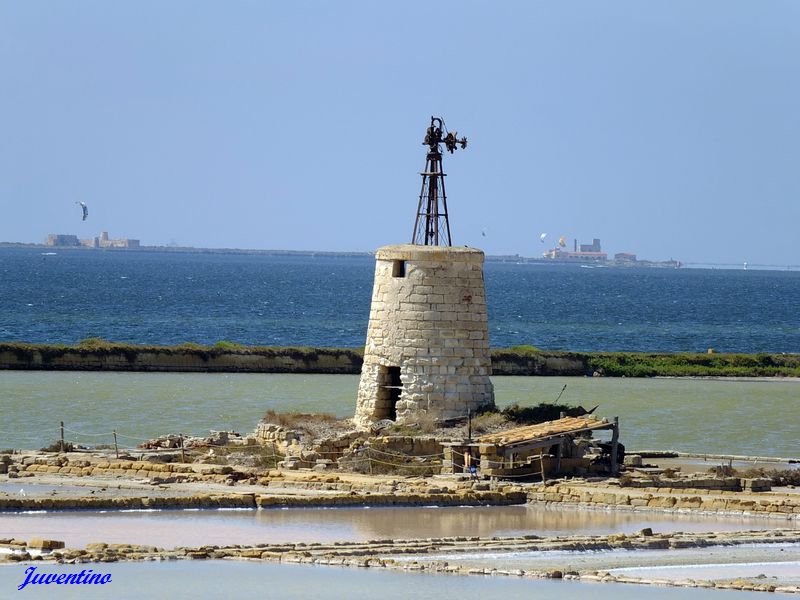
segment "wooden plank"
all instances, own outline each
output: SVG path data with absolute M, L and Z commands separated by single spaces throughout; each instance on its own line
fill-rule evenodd
M 499 448 L 502 454 L 505 454 L 505 451 L 518 453 L 541 448 L 546 448 L 560 442 L 566 438 L 566 434 L 561 436 L 557 436 L 545 438 L 546 439 L 533 440 L 529 442 L 522 442 L 512 445 Z
M 544 438 L 566 433 L 572 433 L 601 428 L 610 424 L 593 416 L 569 417 L 544 423 L 514 428 L 492 434 L 481 436 L 478 441 L 484 443 L 493 443 L 507 445 L 522 441 L 526 441 L 538 438 Z

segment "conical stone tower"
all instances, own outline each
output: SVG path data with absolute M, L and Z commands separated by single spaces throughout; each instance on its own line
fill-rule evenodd
M 381 247 L 376 253 L 376 266 L 369 323 L 355 417 L 356 424 L 365 428 L 375 421 L 389 419 L 402 423 L 415 422 L 421 418 L 444 420 L 462 417 L 494 404 L 493 386 L 490 380 L 491 368 L 483 271 L 484 253 L 477 249 L 449 246 L 450 234 L 439 143 L 444 143 L 452 151 L 457 144 L 466 145 L 466 139 L 458 140 L 453 132 L 442 139 L 442 120 L 433 118 L 424 144 L 430 146 L 413 238 L 419 243 Z M 446 236 L 447 246 L 436 245 Z

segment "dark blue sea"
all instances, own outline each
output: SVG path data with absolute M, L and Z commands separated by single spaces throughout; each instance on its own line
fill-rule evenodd
M 201 254 L 59 250 L 48 256 L 39 249 L 0 248 L 0 340 L 45 343 L 74 343 L 90 337 L 140 344 L 214 343 L 223 339 L 253 345 L 363 347 L 366 333 L 374 265 L 370 257 L 296 257 L 237 254 Z M 800 271 L 606 268 L 487 262 L 485 272 L 492 347 L 530 344 L 541 348 L 573 350 L 688 351 L 773 352 L 800 352 Z

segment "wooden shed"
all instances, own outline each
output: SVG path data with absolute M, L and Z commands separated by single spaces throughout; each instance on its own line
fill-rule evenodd
M 538 424 L 513 428 L 457 443 L 444 444 L 443 473 L 467 473 L 470 463 L 477 466 L 480 474 L 495 477 L 521 477 L 529 475 L 539 475 L 544 479 L 547 474 L 559 473 L 566 469 L 572 471 L 578 466 L 588 466 L 590 461 L 574 454 L 575 438 L 590 438 L 593 431 L 608 430 L 612 432 L 609 456 L 609 471 L 616 475 L 618 466 L 619 428 L 617 416 L 611 421 L 590 415 L 578 417 L 566 417 L 556 420 Z

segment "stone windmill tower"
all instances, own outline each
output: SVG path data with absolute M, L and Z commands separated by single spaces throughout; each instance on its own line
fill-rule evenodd
M 484 253 L 477 249 L 452 246 L 448 216 L 440 143 L 452 153 L 457 147 L 466 148 L 467 138 L 458 139 L 456 133 L 447 133 L 442 119 L 433 117 L 423 144 L 429 147 L 411 244 L 385 246 L 378 249 L 369 323 L 355 417 L 357 426 L 366 427 L 377 420 L 390 419 L 399 422 L 413 422 L 423 415 L 439 420 L 458 418 L 494 404 L 493 386 L 489 378 L 491 367 L 483 273 Z

